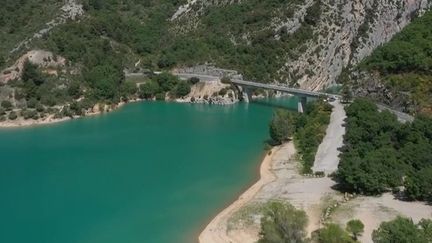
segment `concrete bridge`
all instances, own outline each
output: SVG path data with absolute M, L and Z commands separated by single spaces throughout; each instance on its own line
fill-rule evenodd
M 307 102 L 307 98 L 330 97 L 336 97 L 336 95 L 331 94 L 322 92 L 318 92 L 301 89 L 289 87 L 284 85 L 276 84 L 269 84 L 240 80 L 234 79 L 230 81 L 236 85 L 242 87 L 242 91 L 244 95 L 244 99 L 248 102 L 251 98 L 251 92 L 250 88 L 258 88 L 276 91 L 287 93 L 297 96 L 299 98 L 298 107 L 298 112 L 302 113 Z
M 277 84 L 268 84 L 256 82 L 237 79 L 231 79 L 232 84 L 238 86 L 240 91 L 243 92 L 243 97 L 246 102 L 250 102 L 252 95 L 252 89 L 258 88 L 263 89 L 277 91 L 294 95 L 299 98 L 298 111 L 302 113 L 307 102 L 307 98 L 330 97 L 339 97 L 335 95 L 322 92 L 318 92 L 301 89 L 289 87 L 285 85 Z M 216 81 L 222 78 L 219 76 L 215 76 L 202 74 L 188 73 L 172 73 L 182 79 L 187 79 L 192 77 L 196 77 L 203 81 Z

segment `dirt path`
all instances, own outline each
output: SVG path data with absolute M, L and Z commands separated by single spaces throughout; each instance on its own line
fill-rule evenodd
M 341 152 L 337 149 L 343 146 L 343 135 L 345 134 L 344 119 L 346 118 L 346 114 L 343 106 L 337 99 L 335 102 L 331 103 L 333 107 L 333 110 L 331 115 L 330 122 L 327 128 L 325 137 L 319 147 L 316 155 L 314 165 L 312 169 L 314 172 L 321 171 L 330 174 L 336 171 L 338 167 L 339 161 L 338 157 Z

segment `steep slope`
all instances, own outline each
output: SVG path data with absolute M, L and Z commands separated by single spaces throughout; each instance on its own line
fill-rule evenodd
M 432 30 L 430 26 L 432 25 L 432 12 L 428 12 L 423 16 L 415 20 L 400 33 L 395 36 L 390 42 L 376 49 L 373 54 L 351 70 L 351 79 L 345 81 L 350 82 L 356 95 L 368 97 L 374 100 L 391 106 L 406 112 L 414 113 L 432 114 Z
M 409 23 L 415 16 L 420 15 L 432 4 L 429 0 L 400 0 L 392 1 L 360 0 L 350 1 L 343 0 L 297 1 L 282 2 L 278 1 L 202 1 L 196 0 L 184 5 L 172 18 L 179 32 L 186 32 L 188 36 L 198 35 L 200 40 L 206 35 L 216 33 L 215 39 L 229 39 L 231 43 L 223 43 L 233 49 L 240 49 L 234 56 L 239 59 L 245 56 L 241 53 L 250 50 L 246 47 L 258 48 L 258 53 L 252 53 L 258 58 L 250 60 L 257 62 L 257 71 L 253 72 L 240 60 L 229 62 L 215 61 L 224 66 L 230 65 L 238 69 L 251 78 L 260 79 L 265 82 L 275 80 L 299 85 L 303 87 L 316 90 L 324 88 L 334 83 L 344 67 L 357 64 L 365 57 L 371 54 L 374 49 L 387 41 Z M 225 59 L 230 57 L 230 53 L 218 52 Z M 279 50 L 273 52 L 264 48 Z M 259 52 L 260 47 L 265 51 Z
M 136 83 L 126 81 L 124 71 L 141 72 L 145 70 L 170 70 L 174 68 L 210 63 L 220 67 L 236 70 L 246 78 L 262 82 L 280 82 L 315 90 L 324 89 L 336 83 L 337 78 L 345 67 L 354 66 L 377 47 L 388 40 L 432 4 L 431 0 L 388 0 L 384 1 L 310 0 L 224 0 L 216 1 L 194 0 L 113 1 L 91 0 L 54 0 L 47 2 L 36 0 L 23 0 L 21 5 L 8 1 L 6 15 L 0 19 L 6 23 L 0 30 L 4 35 L 0 35 L 5 44 L 0 47 L 0 66 L 3 71 L 0 89 L 0 102 L 5 101 L 5 109 L 11 109 L 7 102 L 11 102 L 13 110 L 22 114 L 29 108 L 34 112 L 34 104 L 40 104 L 51 113 L 64 113 L 70 116 L 69 107 L 81 114 L 82 106 L 87 110 L 98 103 L 116 104 L 124 100 L 138 97 Z M 35 49 L 48 55 L 42 63 L 50 62 L 58 57 L 64 58 L 64 65 L 57 66 L 52 70 L 36 63 L 36 67 L 24 64 L 23 54 Z M 172 78 L 164 77 L 168 84 L 156 85 L 157 80 L 141 88 L 146 95 L 164 97 L 162 90 L 175 92 L 178 83 L 171 83 Z M 23 28 L 14 28 L 12 19 L 16 14 L 19 23 L 28 20 Z M 187 84 L 182 84 L 182 93 L 188 91 Z M 20 78 L 20 73 L 27 73 L 26 79 Z M 20 59 L 22 65 L 12 66 Z

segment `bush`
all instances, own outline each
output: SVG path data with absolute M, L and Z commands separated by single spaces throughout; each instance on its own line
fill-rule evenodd
M 321 243 L 355 243 L 355 241 L 351 239 L 351 238 L 347 232 L 338 225 L 336 224 L 331 223 L 326 225 L 325 226 L 325 227 L 319 230 L 318 233 L 318 242 Z
M 372 238 L 373 238 L 373 242 L 377 243 L 400 242 L 409 242 L 424 243 L 428 243 L 432 242 L 432 235 L 430 231 L 431 230 L 432 222 L 431 220 L 422 219 L 418 225 L 414 224 L 412 220 L 407 218 L 401 217 L 400 216 L 395 219 L 391 221 L 387 222 L 383 222 L 378 229 L 373 231 Z
M 39 112 L 43 112 L 45 109 L 43 105 L 39 103 L 37 103 L 36 108 L 37 111 Z
M 25 120 L 31 119 L 31 118 L 35 119 L 39 118 L 36 116 L 38 115 L 36 111 L 34 110 L 22 110 L 21 112 L 21 116 L 23 116 Z
M 226 88 L 221 89 L 218 93 L 220 96 L 225 96 L 227 94 L 227 90 L 229 89 Z
M 221 83 L 226 84 L 231 84 L 231 79 L 228 77 L 224 77 L 222 78 L 221 79 Z
M 6 113 L 5 109 L 1 107 L 0 108 L 0 115 L 5 115 Z
M 295 242 L 304 242 L 306 237 L 306 233 L 305 229 L 308 220 L 305 211 L 297 210 L 294 206 L 280 202 L 271 202 L 266 208 L 263 216 L 261 220 L 261 227 L 260 238 L 258 243 L 271 243 L 278 242 L 282 243 Z
M 17 116 L 16 112 L 12 111 L 13 112 L 10 112 L 8 117 L 10 121 L 11 120 L 16 120 L 18 116 Z
M 175 89 L 175 93 L 176 97 L 183 97 L 187 95 L 191 92 L 191 87 L 189 83 L 184 81 L 182 81 L 178 83 Z
M 346 231 L 352 234 L 352 238 L 357 241 L 357 239 L 364 231 L 364 224 L 359 220 L 353 219 L 355 220 L 351 220 L 347 223 L 346 230 Z
M 161 89 L 158 83 L 152 80 L 150 80 L 140 86 L 139 96 L 143 99 L 150 99 L 154 97 L 157 94 L 161 92 Z
M 189 79 L 188 82 L 193 85 L 198 84 L 196 83 L 200 82 L 200 79 L 197 77 L 193 77 Z
M 5 110 L 9 111 L 12 110 L 13 106 L 11 102 L 7 100 L 3 100 L 1 103 L 1 108 L 2 106 Z
M 35 98 L 30 98 L 27 102 L 27 107 L 30 108 L 35 108 L 38 102 Z
M 163 101 L 165 100 L 166 94 L 164 93 L 159 93 L 155 95 L 156 100 Z

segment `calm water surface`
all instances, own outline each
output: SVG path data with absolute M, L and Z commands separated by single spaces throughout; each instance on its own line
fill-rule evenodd
M 268 124 L 274 106 L 266 102 L 229 106 L 225 107 L 154 102 L 132 104 L 110 114 L 40 127 L 0 130 L 0 242 L 11 243 L 193 243 L 199 232 L 217 212 L 233 200 L 256 179 L 258 166 L 263 154 L 264 143 L 268 136 Z M 287 107 L 296 107 L 295 101 L 283 102 Z

